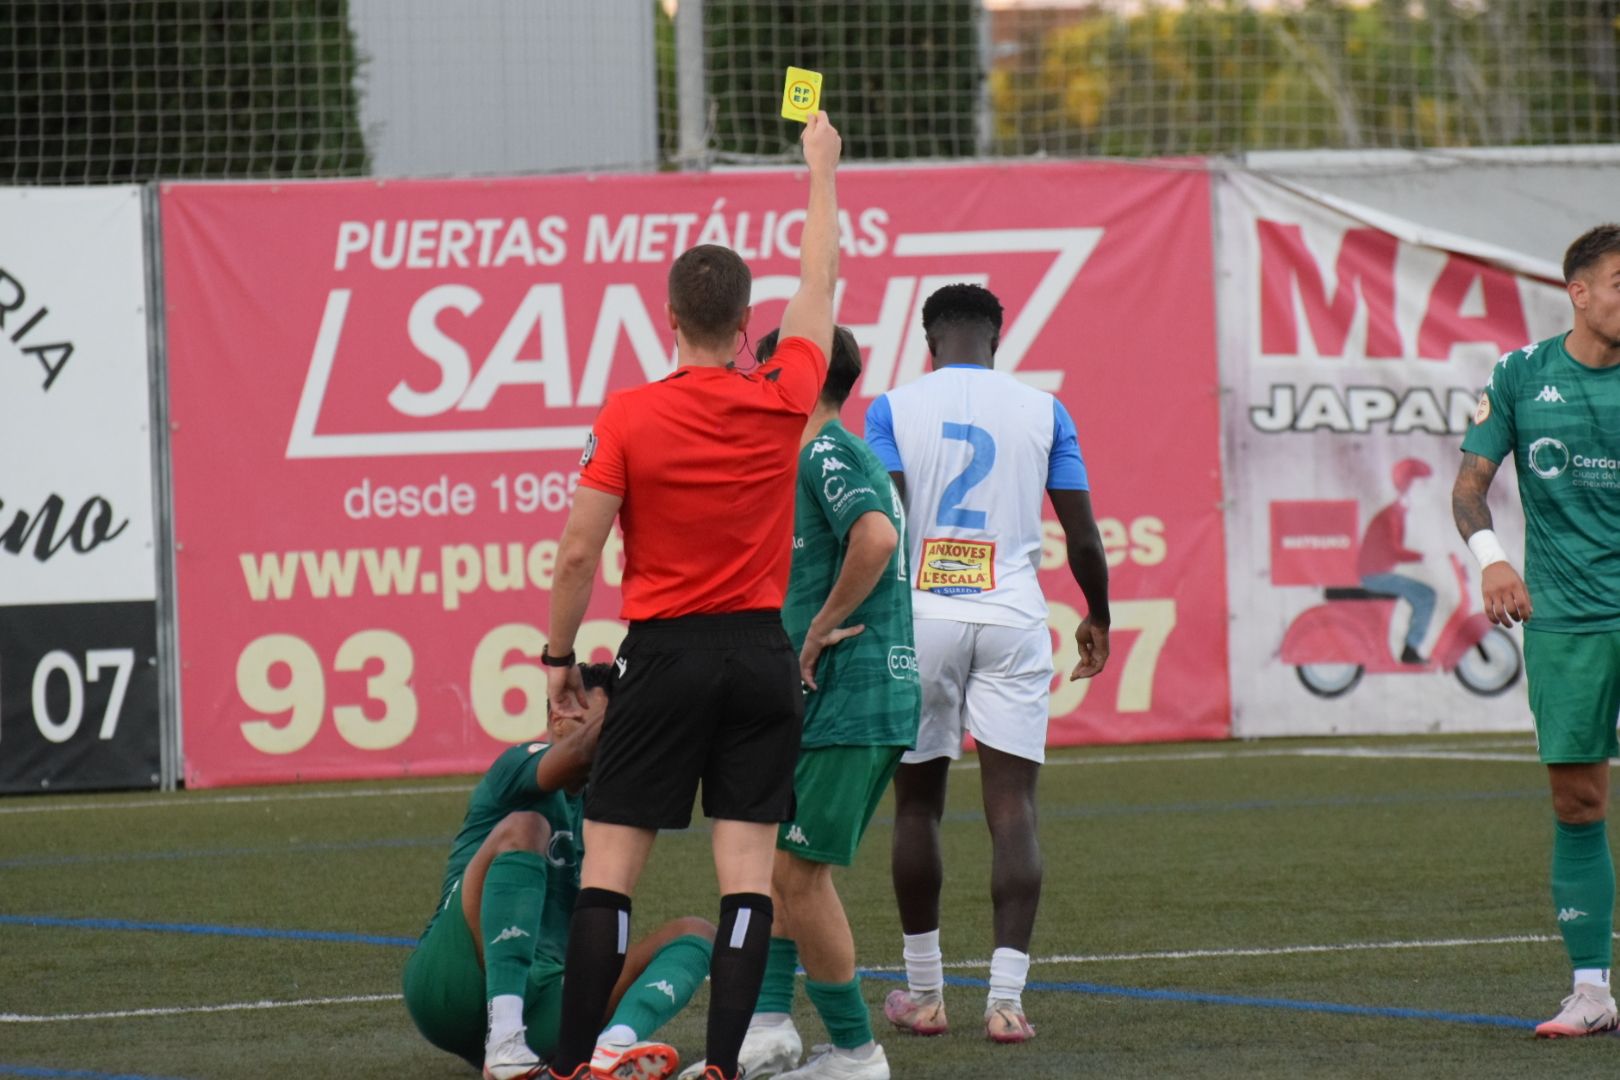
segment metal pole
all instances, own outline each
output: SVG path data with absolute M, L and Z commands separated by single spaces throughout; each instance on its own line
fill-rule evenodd
M 157 565 L 157 650 L 160 722 L 160 788 L 173 792 L 182 779 L 183 760 L 180 710 L 178 636 L 176 605 L 177 590 L 173 526 L 171 427 L 168 414 L 166 314 L 162 256 L 159 183 L 149 181 L 142 189 L 149 369 L 150 374 L 153 469 L 154 548 Z
M 991 156 L 993 123 L 990 92 L 990 70 L 992 59 L 992 29 L 990 12 L 987 5 L 981 1 L 975 23 L 978 44 L 977 55 L 978 60 L 976 106 L 976 156 L 983 158 Z
M 679 126 L 678 162 L 683 169 L 700 169 L 706 167 L 708 151 L 706 76 L 704 49 L 703 0 L 680 0 L 675 16 L 675 40 Z

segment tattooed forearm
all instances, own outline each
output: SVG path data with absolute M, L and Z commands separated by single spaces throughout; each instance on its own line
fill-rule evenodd
M 1462 464 L 1453 488 L 1452 505 L 1454 519 L 1460 534 L 1465 540 L 1480 530 L 1492 528 L 1492 517 L 1487 501 L 1487 494 L 1499 464 L 1474 453 L 1463 452 Z

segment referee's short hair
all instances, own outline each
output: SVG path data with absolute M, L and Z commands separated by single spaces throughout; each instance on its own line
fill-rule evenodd
M 669 302 L 680 330 L 692 345 L 707 348 L 728 348 L 735 334 L 741 327 L 751 297 L 751 271 L 737 253 L 723 246 L 708 244 L 691 248 L 676 259 L 668 275 Z
M 1573 281 L 1578 274 L 1594 265 L 1605 255 L 1620 252 L 1620 225 L 1609 223 L 1594 227 L 1576 239 L 1567 250 L 1563 262 L 1563 271 L 1566 284 Z
M 820 396 L 821 400 L 836 408 L 841 408 L 846 401 L 862 371 L 860 348 L 850 328 L 841 325 L 835 327 L 832 352 L 828 360 L 828 370 Z M 756 363 L 764 364 L 773 356 L 778 345 L 780 331 L 778 327 L 768 332 L 755 344 Z

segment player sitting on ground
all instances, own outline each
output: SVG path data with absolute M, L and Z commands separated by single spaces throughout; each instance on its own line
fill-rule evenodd
M 560 1019 L 563 961 L 583 855 L 580 793 L 588 775 L 612 681 L 611 664 L 579 665 L 588 703 L 584 718 L 552 720 L 550 744 L 537 742 L 510 747 L 497 758 L 473 792 L 461 828 L 454 840 L 438 906 L 404 970 L 404 1000 L 414 1023 L 429 1042 L 482 1068 L 485 1080 L 513 1080 L 538 1076 L 556 1044 Z M 672 921 L 632 946 L 609 1003 L 610 1017 L 590 1066 L 593 1076 L 621 1080 L 664 1080 L 679 1064 L 672 1047 L 643 1041 L 681 1009 L 708 974 L 714 927 L 703 919 L 691 917 Z

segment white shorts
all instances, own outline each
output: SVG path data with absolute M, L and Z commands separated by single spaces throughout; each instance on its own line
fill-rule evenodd
M 905 753 L 901 761 L 908 765 L 943 757 L 960 758 L 964 732 L 971 733 L 975 741 L 1028 760 L 1044 763 L 1051 684 L 1054 673 L 1052 640 L 1048 627 L 1020 628 L 937 619 L 914 620 L 916 652 L 922 693 L 921 720 L 915 749 Z

